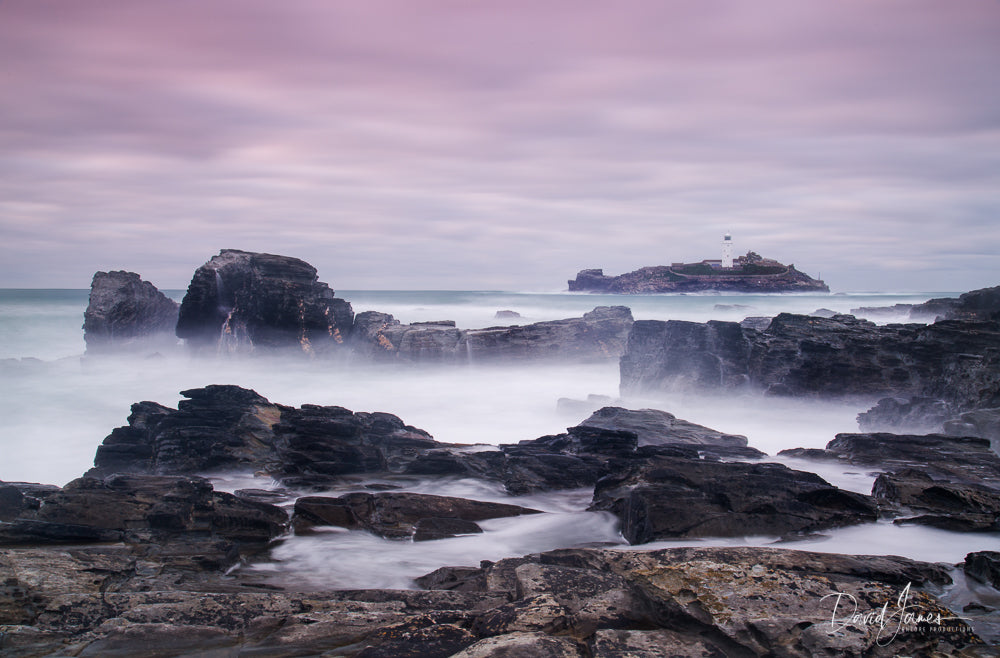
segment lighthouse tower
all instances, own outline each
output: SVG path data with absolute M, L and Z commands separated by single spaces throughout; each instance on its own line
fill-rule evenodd
M 731 234 L 726 233 L 723 240 L 722 247 L 722 257 L 721 268 L 731 269 L 733 267 L 732 246 Z

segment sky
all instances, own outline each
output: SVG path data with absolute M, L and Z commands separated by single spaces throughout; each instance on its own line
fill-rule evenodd
M 406 289 L 562 290 L 581 268 L 598 268 L 613 275 L 650 265 L 721 257 L 722 234 L 732 232 L 735 254 L 752 250 L 826 280 L 833 290 L 962 291 L 1000 284 L 1000 0 L 551 0 L 295 0 L 169 0 L 0 0 L 0 287 L 87 288 L 95 271 L 129 269 L 165 289 L 186 288 L 195 269 L 225 247 L 288 255 L 306 259 L 335 290 Z

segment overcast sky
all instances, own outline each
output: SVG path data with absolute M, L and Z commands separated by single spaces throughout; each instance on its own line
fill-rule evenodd
M 0 287 L 88 287 L 95 270 L 132 269 L 161 288 L 185 288 L 195 268 L 225 247 L 292 255 L 311 262 L 332 288 L 561 290 L 580 268 L 600 268 L 613 275 L 644 266 L 719 257 L 722 234 L 731 230 L 737 255 L 751 249 L 825 279 L 834 290 L 959 291 L 1000 284 L 1000 0 L 629 0 L 623 1 L 455 0 L 163 0 L 0 0 Z

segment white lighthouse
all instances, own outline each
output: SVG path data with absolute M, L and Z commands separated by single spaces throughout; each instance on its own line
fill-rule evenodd
M 731 234 L 725 233 L 722 245 L 722 257 L 721 268 L 730 269 L 733 267 L 732 246 Z

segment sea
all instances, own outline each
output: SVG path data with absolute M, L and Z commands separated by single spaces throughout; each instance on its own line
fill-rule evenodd
M 64 485 L 91 468 L 96 448 L 113 428 L 126 424 L 131 404 L 145 399 L 176 407 L 182 390 L 213 384 L 235 384 L 253 389 L 271 401 L 293 406 L 309 403 L 392 413 L 441 441 L 489 446 L 558 433 L 584 420 L 592 409 L 611 403 L 629 408 L 655 408 L 724 432 L 748 436 L 750 445 L 793 467 L 813 471 L 844 489 L 870 494 L 875 473 L 775 456 L 782 448 L 822 447 L 838 433 L 858 431 L 856 416 L 868 406 L 856 400 L 800 400 L 745 395 L 725 396 L 680 392 L 655 397 L 621 398 L 618 363 L 572 365 L 532 364 L 407 367 L 318 360 L 189 355 L 180 344 L 158 353 L 115 357 L 86 357 L 82 326 L 89 290 L 0 289 L 0 480 Z M 574 490 L 512 498 L 492 484 L 467 479 L 409 480 L 390 483 L 405 490 L 515 503 L 543 510 L 545 514 L 482 522 L 483 534 L 419 543 L 383 539 L 363 532 L 333 529 L 306 536 L 285 538 L 271 550 L 272 559 L 243 567 L 262 577 L 312 588 L 414 587 L 414 578 L 445 565 L 466 565 L 558 548 L 596 546 L 644 549 L 683 545 L 774 545 L 819 551 L 869 555 L 901 555 L 921 560 L 956 564 L 969 552 L 1000 547 L 1000 533 L 959 534 L 931 528 L 880 522 L 833 530 L 795 541 L 763 536 L 627 546 L 611 514 L 587 511 L 591 491 Z M 337 291 L 357 312 L 376 310 L 393 314 L 400 322 L 454 320 L 459 328 L 479 328 L 578 317 L 598 306 L 627 305 L 637 320 L 737 320 L 780 313 L 848 312 L 861 307 L 888 307 L 959 295 L 955 292 L 854 292 L 823 294 L 752 295 L 714 294 L 624 296 L 558 292 L 452 291 L 377 291 Z M 214 473 L 210 475 L 217 489 L 274 488 L 277 484 L 262 475 Z M 346 482 L 330 494 L 356 490 L 360 483 Z M 172 289 L 165 294 L 180 302 L 185 291 Z M 902 316 L 877 318 L 876 322 L 908 321 Z

